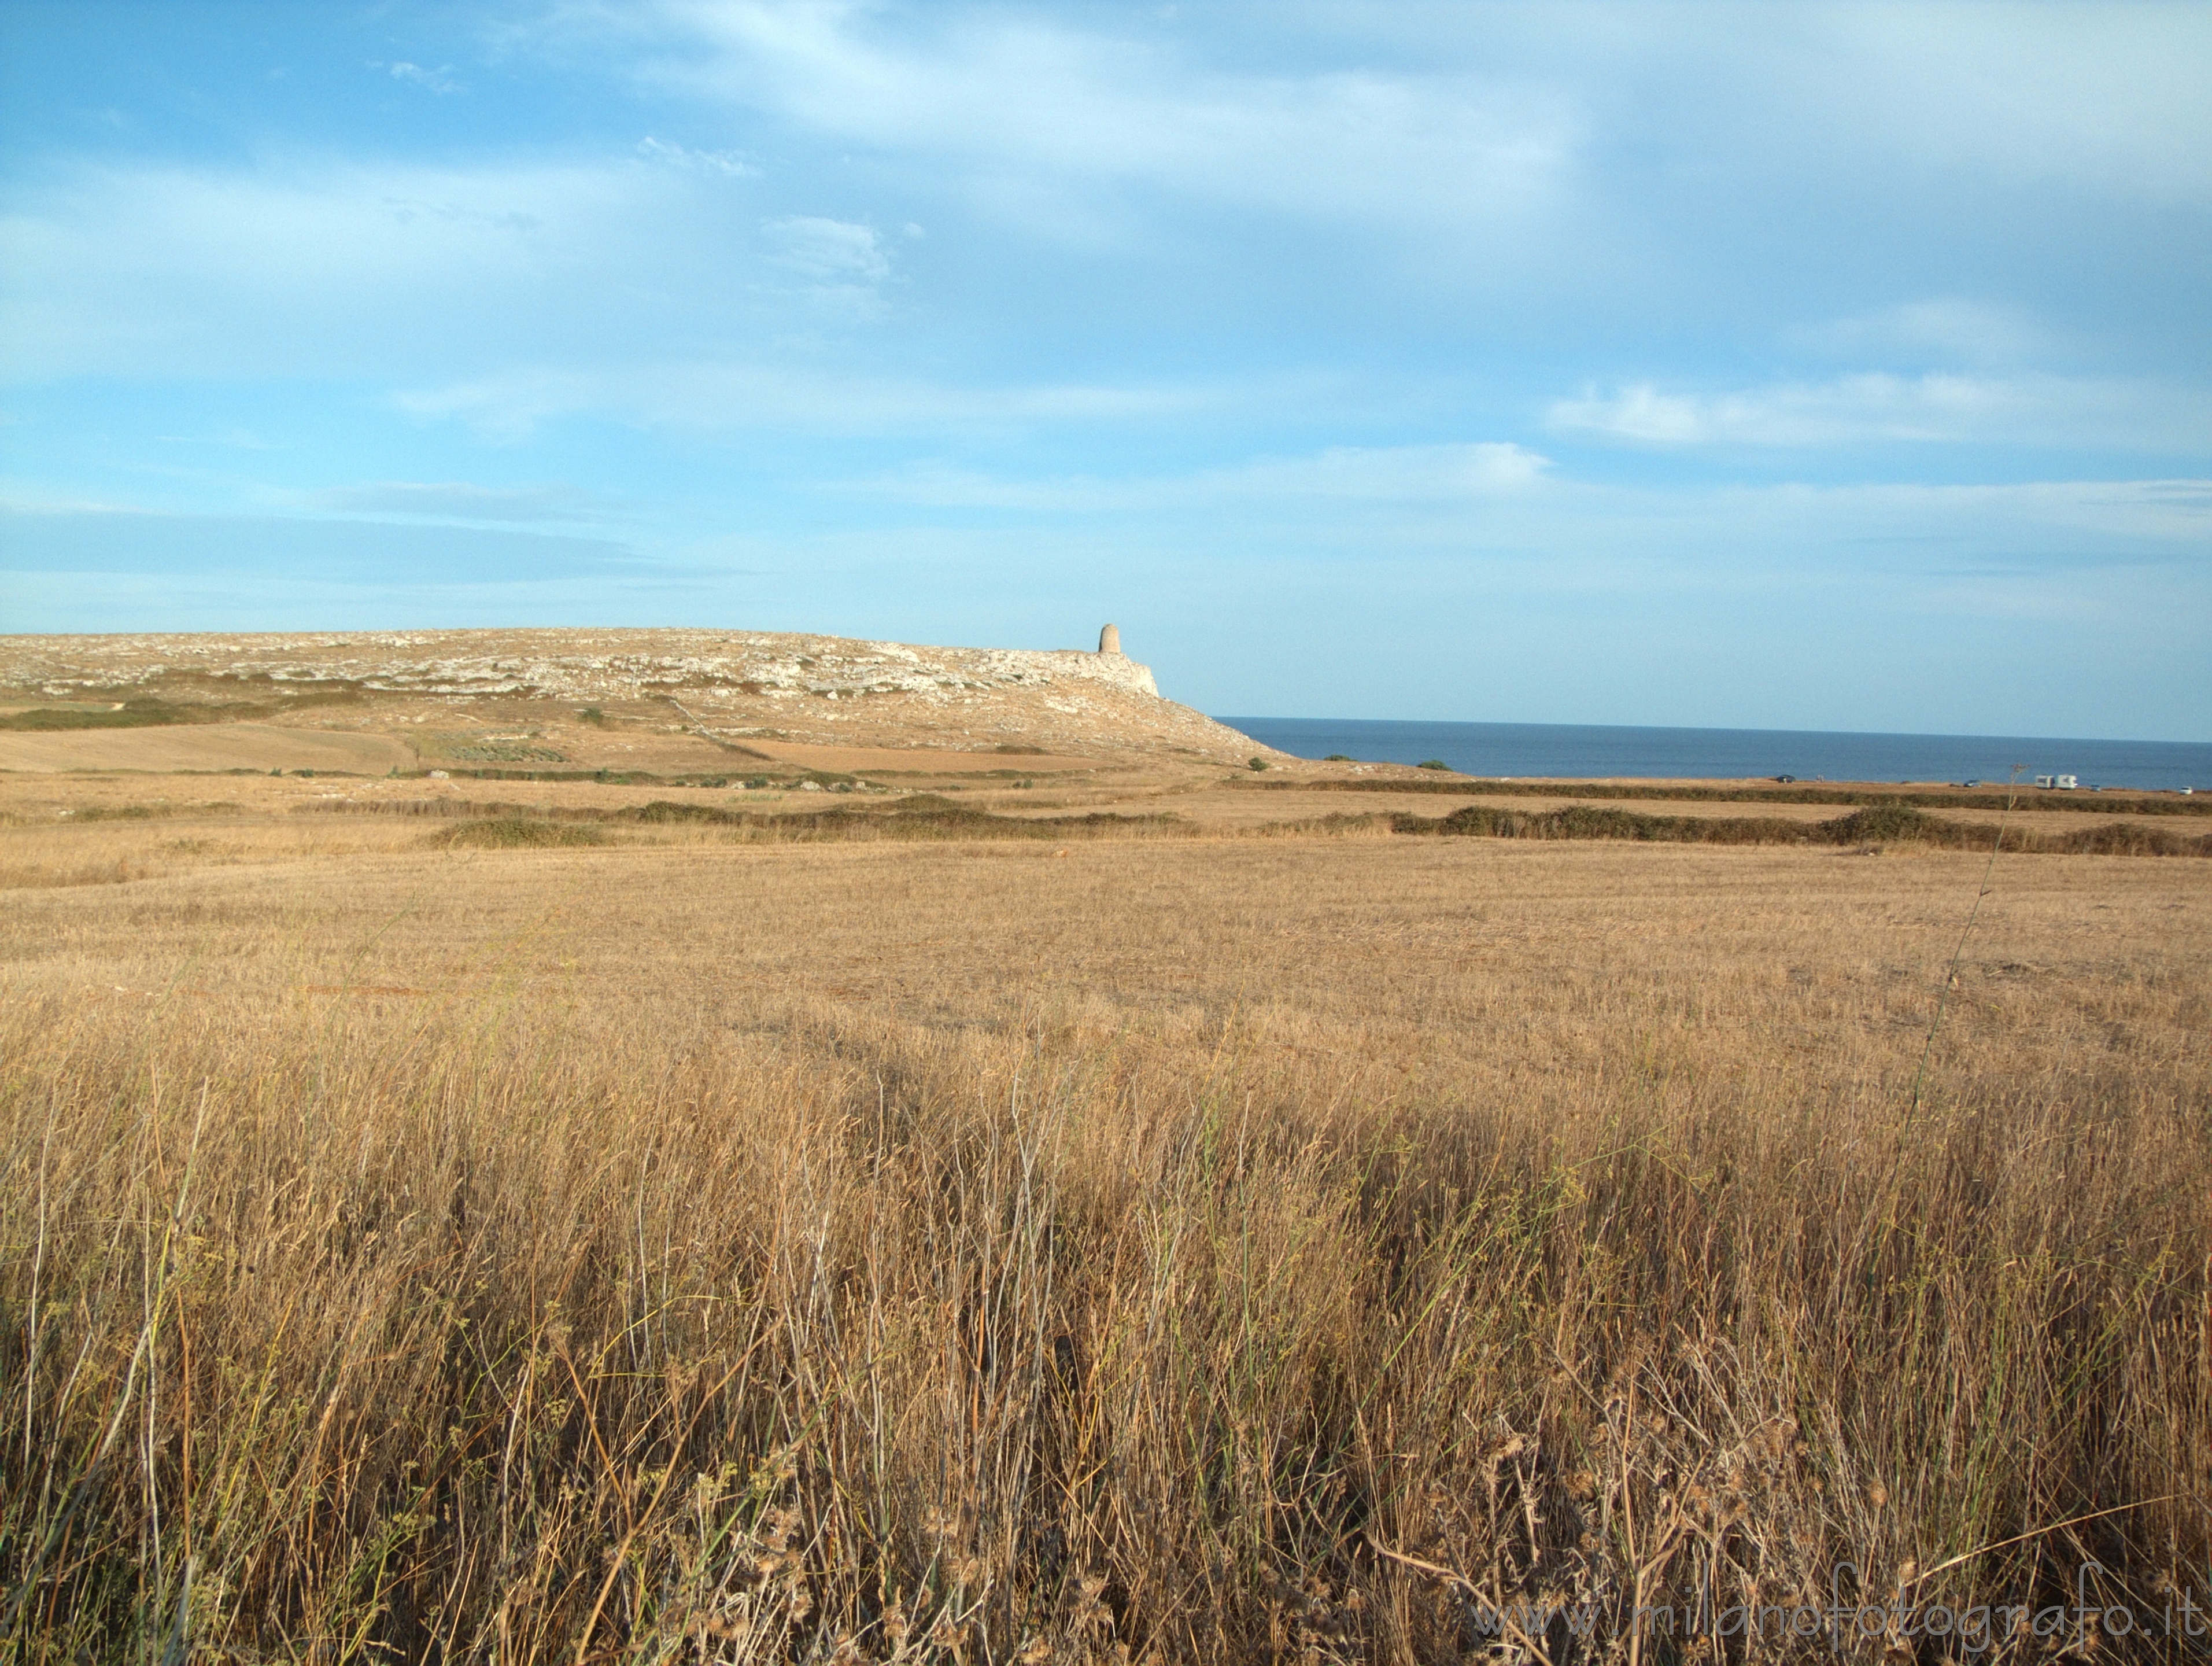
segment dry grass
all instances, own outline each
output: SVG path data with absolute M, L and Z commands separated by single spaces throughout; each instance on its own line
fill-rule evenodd
M 774 844 L 709 828 L 623 828 L 601 848 L 425 849 L 420 820 L 313 816 L 0 829 L 11 871 L 144 861 L 130 884 L 19 885 L 1 901 L 0 1633 L 14 1659 L 1109 1659 L 1455 1660 L 1483 1652 L 1503 1604 L 1559 1602 L 1548 1621 L 1515 1609 L 1498 1647 L 1527 1660 L 1829 1657 L 1830 1640 L 1638 1637 L 1636 1608 L 1828 1604 L 1837 1566 L 1855 1602 L 2070 1605 L 2085 1561 L 2097 1603 L 2212 1602 L 2212 1103 L 2204 1066 L 2212 897 L 2201 864 L 2060 856 L 2000 859 L 1913 1114 L 1914 1078 L 1983 857 L 1336 836 Z M 2035 1658 L 2045 1645 L 1984 1613 L 1985 1643 L 1847 1637 L 1845 1657 Z M 2202 1658 L 2204 1642 L 2137 1635 L 2105 1654 Z

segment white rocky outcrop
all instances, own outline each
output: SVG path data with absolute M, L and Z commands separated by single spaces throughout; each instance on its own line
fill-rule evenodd
M 748 692 L 835 696 L 901 693 L 942 702 L 965 690 L 996 684 L 1046 686 L 1067 678 L 1100 682 L 1158 698 L 1160 694 L 1152 671 L 1117 651 L 933 648 L 786 634 L 645 630 L 617 633 L 550 630 L 346 635 L 15 638 L 0 653 L 0 687 L 34 688 L 52 696 L 150 683 L 177 672 L 305 688 L 340 680 L 383 692 L 448 695 L 646 696 L 672 689 L 743 688 Z
M 0 637 L 0 687 L 71 699 L 138 690 L 192 701 L 288 702 L 286 696 L 357 690 L 386 696 L 380 703 L 551 701 L 575 707 L 667 702 L 690 727 L 734 740 L 753 733 L 855 744 L 991 748 L 1018 740 L 1056 747 L 1168 750 L 1241 759 L 1253 743 L 1161 694 L 1152 670 L 1120 652 L 1118 630 L 1106 627 L 1098 651 L 931 647 L 799 634 L 690 629 L 548 629 L 173 635 Z M 302 701 L 299 721 L 344 723 L 343 708 Z

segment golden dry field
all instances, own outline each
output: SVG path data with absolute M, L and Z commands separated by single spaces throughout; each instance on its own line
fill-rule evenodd
M 1784 1633 L 1814 1607 L 1888 1605 L 1845 1656 L 1960 1649 L 1904 1633 L 1939 1610 L 1985 1628 L 1978 1658 L 2039 1658 L 2033 1620 L 2094 1563 L 2092 1601 L 2152 1616 L 2205 1595 L 2212 1462 L 2207 1035 L 2212 871 L 2191 860 L 1449 839 L 1151 821 L 1029 838 L 787 839 L 713 824 L 526 822 L 603 843 L 508 848 L 453 836 L 501 819 L 328 812 L 318 782 L 81 777 L 69 818 L 15 776 L 0 849 L 5 1055 L 6 1635 L 13 1659 L 1657 1659 L 1826 1656 L 1836 1635 Z M 1763 1639 L 1681 1636 L 1747 1604 L 1771 1612 Z
M 755 735 L 743 757 L 654 708 L 520 695 L 482 721 L 422 694 L 334 696 L 325 715 L 158 711 L 144 727 L 19 727 L 0 787 L 0 1643 L 9 1661 L 1532 1661 L 2205 1659 L 2212 1639 L 2212 877 L 2196 806 L 2153 796 L 2113 806 L 1837 793 L 1454 783 L 1386 767 L 1245 761 L 1067 728 L 1013 683 L 975 708 L 1043 726 L 1012 742 L 884 721 L 857 744 Z M 286 746 L 415 749 L 374 770 L 268 758 Z M 145 736 L 191 739 L 201 763 L 108 754 Z

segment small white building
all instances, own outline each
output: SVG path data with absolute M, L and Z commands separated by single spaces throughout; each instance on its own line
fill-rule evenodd
M 2035 776 L 2035 783 L 2038 787 L 2045 789 L 2073 790 L 2078 788 L 2078 775 L 2071 774 L 2045 774 Z

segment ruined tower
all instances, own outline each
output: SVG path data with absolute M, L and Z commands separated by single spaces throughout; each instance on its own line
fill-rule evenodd
M 1102 654 L 1120 654 L 1121 651 L 1119 632 L 1116 625 L 1109 623 L 1104 625 L 1101 631 L 1097 652 Z

